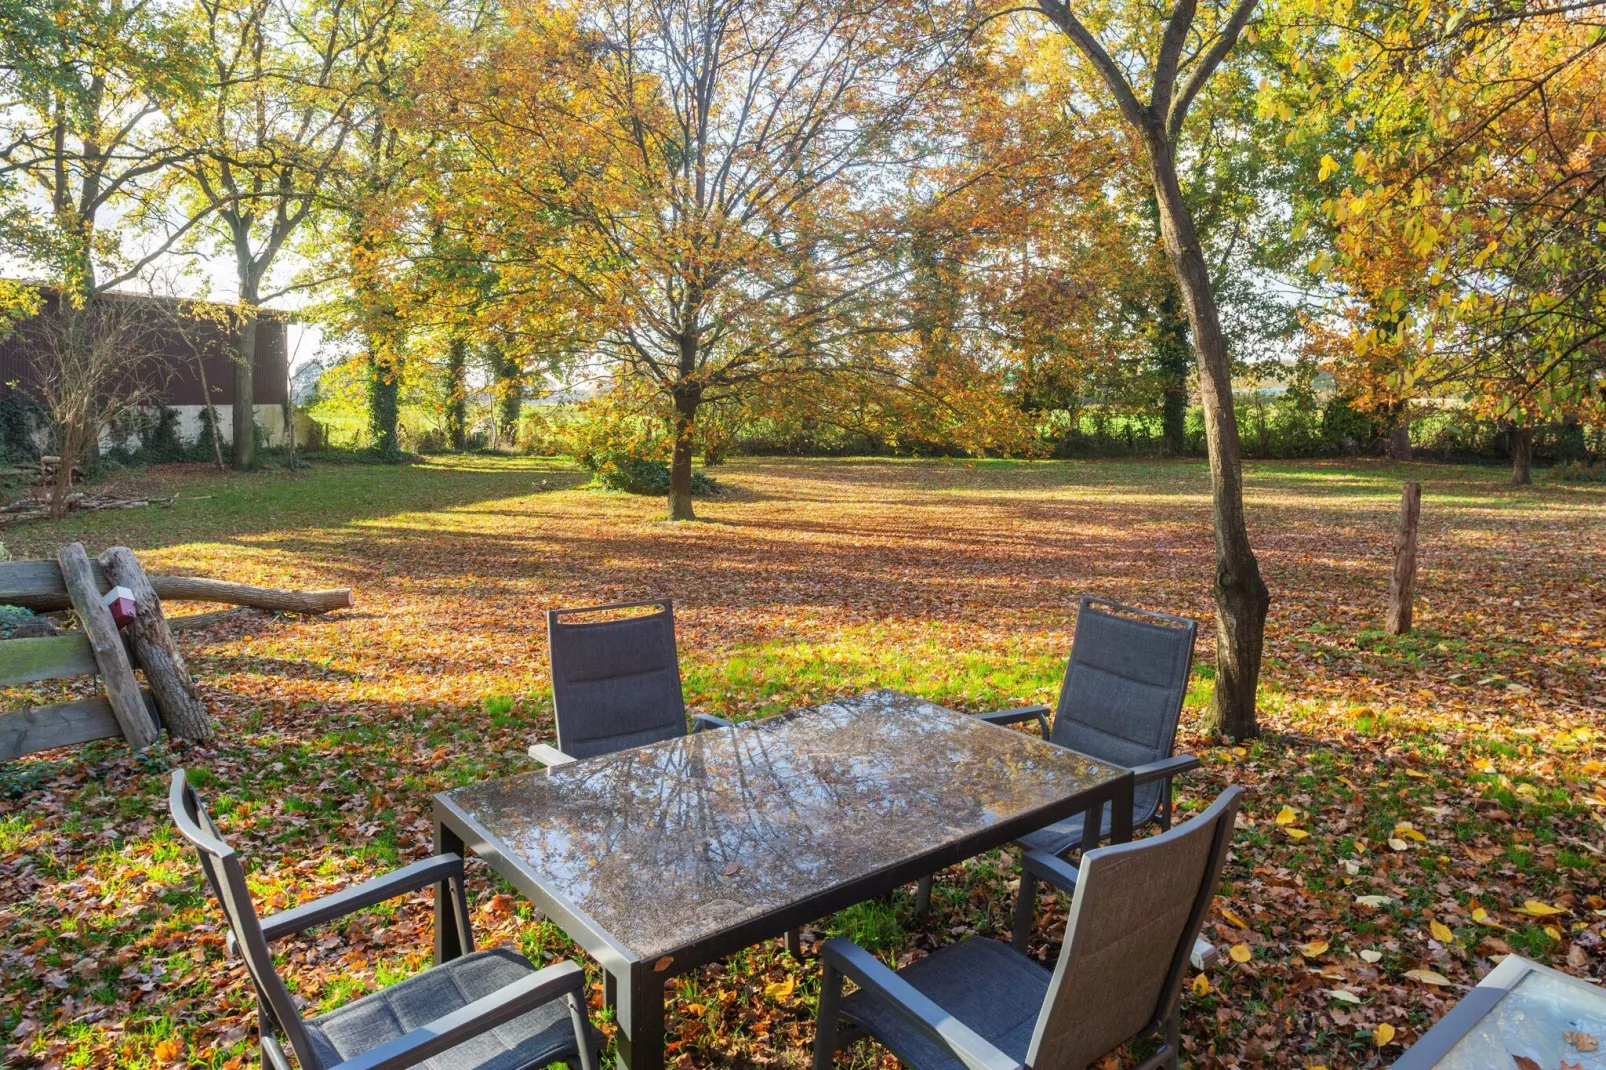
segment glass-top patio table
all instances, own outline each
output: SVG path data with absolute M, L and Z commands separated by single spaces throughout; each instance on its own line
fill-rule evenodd
M 435 798 L 437 851 L 477 853 L 606 969 L 617 1016 L 619 1063 L 634 1070 L 656 1070 L 663 1065 L 663 991 L 667 978 L 875 896 L 1075 813 L 1113 803 L 1113 838 L 1130 839 L 1131 772 L 896 691 L 877 691 L 723 730 L 716 730 L 440 793 Z M 437 889 L 437 958 L 445 961 L 471 949 L 443 885 Z

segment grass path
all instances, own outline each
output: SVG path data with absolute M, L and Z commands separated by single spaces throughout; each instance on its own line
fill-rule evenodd
M 219 919 L 160 811 L 166 770 L 189 766 L 246 859 L 264 909 L 278 909 L 426 852 L 431 791 L 522 767 L 527 742 L 550 738 L 543 609 L 665 595 L 675 598 L 688 704 L 738 718 L 874 686 L 895 686 L 970 710 L 1055 697 L 1081 591 L 1187 614 L 1205 623 L 1184 732 L 1210 691 L 1208 482 L 1201 463 L 1077 462 L 736 461 L 717 473 L 729 493 L 698 505 L 703 524 L 667 525 L 659 501 L 581 490 L 582 475 L 561 462 L 473 456 L 406 467 L 322 466 L 306 476 L 219 477 L 203 469 L 158 469 L 125 477 L 129 489 L 179 496 L 173 508 L 96 514 L 7 533 L 14 556 L 44 555 L 65 540 L 134 546 L 150 568 L 283 586 L 355 586 L 358 608 L 325 618 L 253 618 L 186 639 L 191 664 L 225 730 L 215 749 L 160 746 L 134 758 L 107 744 L 10 764 L 0 780 L 0 1063 L 129 1066 L 250 1064 L 251 1003 L 239 964 L 224 961 Z M 1196 1065 L 1358 1066 L 1391 1060 L 1505 949 L 1596 977 L 1606 976 L 1601 866 L 1606 808 L 1606 487 L 1558 484 L 1513 490 L 1494 469 L 1354 463 L 1263 463 L 1248 472 L 1251 529 L 1273 597 L 1263 698 L 1268 737 L 1239 750 L 1189 741 L 1208 765 L 1182 792 L 1188 810 L 1230 780 L 1251 790 L 1248 814 L 1210 937 L 1249 949 L 1251 960 L 1216 969 L 1185 1005 L 1185 1030 Z M 766 946 L 677 982 L 672 1038 L 687 1065 L 804 1065 L 817 965 Z M 324 1009 L 424 964 L 430 910 L 422 897 L 289 951 L 285 969 L 314 1008 Z M 902 960 L 969 932 L 1003 934 L 1012 904 L 1010 859 L 993 855 L 944 875 L 932 919 L 916 925 L 905 900 L 824 922 Z M 1398 639 L 1380 634 L 1401 479 L 1425 480 L 1418 634 Z M 477 870 L 481 935 L 551 957 L 567 943 Z M 1044 899 L 1039 954 L 1051 955 L 1065 903 Z M 1445 975 L 1447 988 L 1405 978 L 1415 967 Z M 1530 899 L 1562 913 L 1520 913 Z

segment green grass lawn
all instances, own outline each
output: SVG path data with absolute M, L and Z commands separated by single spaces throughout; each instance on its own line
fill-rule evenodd
M 1193 812 L 1229 782 L 1249 790 L 1246 813 L 1208 938 L 1251 955 L 1212 970 L 1184 1000 L 1187 1059 L 1196 1065 L 1362 1066 L 1389 1063 L 1507 950 L 1587 976 L 1604 976 L 1602 862 L 1606 759 L 1606 486 L 1547 483 L 1517 490 L 1498 469 L 1348 462 L 1252 464 L 1247 476 L 1251 529 L 1273 597 L 1262 700 L 1265 737 L 1236 749 L 1195 738 L 1191 726 L 1210 693 L 1213 606 L 1207 473 L 1199 462 L 735 461 L 717 473 L 728 493 L 698 503 L 701 524 L 666 524 L 661 501 L 582 489 L 586 474 L 558 461 L 467 455 L 398 468 L 327 464 L 294 479 L 282 472 L 224 478 L 197 466 L 121 474 L 119 487 L 175 499 L 171 507 L 91 514 L 6 532 L 13 556 L 49 556 L 62 541 L 134 546 L 149 568 L 280 586 L 356 588 L 357 607 L 322 618 L 253 616 L 185 636 L 186 653 L 222 730 L 215 747 L 162 743 L 137 756 L 107 742 L 0 767 L 0 1063 L 79 1066 L 248 1065 L 254 1050 L 254 1005 L 240 965 L 223 955 L 221 918 L 164 816 L 166 775 L 184 765 L 245 859 L 262 910 L 277 910 L 428 853 L 432 791 L 529 767 L 524 747 L 552 737 L 542 612 L 550 606 L 674 597 L 688 705 L 739 719 L 877 686 L 895 687 L 970 710 L 1055 698 L 1082 591 L 1185 614 L 1204 624 L 1183 732 L 1206 769 L 1180 787 L 1180 808 Z M 672 983 L 672 1056 L 690 1066 L 806 1065 L 818 968 L 768 944 Z M 1004 937 L 1013 905 L 1013 859 L 994 853 L 941 875 L 932 916 L 916 921 L 907 895 L 824 919 L 809 936 L 845 933 L 898 963 L 970 933 Z M 430 903 L 421 895 L 285 949 L 282 969 L 313 1010 L 326 1009 L 428 964 Z M 1401 480 L 1425 481 L 1418 632 L 1403 638 L 1381 634 Z M 574 953 L 565 939 L 477 864 L 470 875 L 482 944 L 514 943 L 539 960 Z M 1044 896 L 1033 951 L 1052 961 L 1066 901 Z M 1404 976 L 1421 967 L 1448 978 L 1440 988 Z M 857 1048 L 854 1066 L 884 1062 L 878 1049 Z M 34 687 L 13 692 L 10 706 L 47 697 Z

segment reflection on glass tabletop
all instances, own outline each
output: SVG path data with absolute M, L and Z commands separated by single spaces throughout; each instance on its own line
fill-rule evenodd
M 1536 968 L 1520 981 L 1436 1065 L 1447 1070 L 1606 1070 L 1606 995 L 1605 991 Z
M 729 729 L 706 731 L 545 771 L 538 770 L 445 793 L 443 797 L 499 842 L 510 859 L 645 959 L 851 880 L 869 875 L 1007 821 L 1037 812 L 1118 778 L 1126 771 L 898 692 L 879 691 Z

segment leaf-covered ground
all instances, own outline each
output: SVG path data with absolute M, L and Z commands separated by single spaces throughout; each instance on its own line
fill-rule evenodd
M 1197 740 L 1190 725 L 1210 690 L 1210 536 L 1204 467 L 1195 463 L 738 462 L 720 472 L 729 494 L 699 505 L 703 524 L 661 523 L 662 502 L 583 490 L 578 472 L 554 462 L 468 457 L 399 468 L 325 466 L 294 482 L 281 473 L 223 479 L 201 469 L 153 470 L 125 482 L 180 497 L 173 508 L 98 515 L 7 533 L 15 557 L 44 555 L 66 539 L 135 546 L 150 568 L 296 587 L 355 586 L 359 607 L 321 619 L 257 616 L 185 638 L 222 732 L 215 748 L 162 744 L 134 757 L 107 743 L 0 767 L 0 1064 L 89 1066 L 251 1065 L 255 1012 L 241 966 L 225 957 L 219 914 L 164 815 L 166 773 L 185 765 L 246 860 L 261 908 L 277 910 L 428 853 L 432 791 L 527 767 L 524 746 L 551 736 L 542 609 L 669 594 L 676 599 L 686 691 L 692 707 L 740 718 L 876 686 L 896 687 L 970 710 L 1054 698 L 1081 591 L 1188 614 L 1205 623 L 1183 734 L 1207 767 L 1181 787 L 1185 813 L 1231 782 L 1249 790 L 1247 812 L 1207 936 L 1233 953 L 1205 977 L 1189 977 L 1183 1034 L 1193 1065 L 1365 1066 L 1389 1063 L 1507 950 L 1586 976 L 1606 977 L 1603 816 L 1606 812 L 1606 488 L 1553 484 L 1513 491 L 1497 470 L 1331 463 L 1254 465 L 1248 479 L 1253 533 L 1273 595 L 1263 696 L 1265 738 L 1238 749 Z M 818 963 L 793 961 L 777 942 L 671 983 L 671 1045 L 684 1066 L 806 1065 Z M 283 969 L 313 1010 L 324 1010 L 426 965 L 431 905 L 422 894 L 285 947 Z M 1013 903 L 1013 863 L 1000 852 L 941 875 L 932 916 L 916 923 L 909 895 L 828 918 L 810 935 L 844 932 L 900 963 L 970 932 L 1003 937 Z M 1396 639 L 1380 633 L 1400 480 L 1425 479 L 1418 634 Z M 537 959 L 569 954 L 565 940 L 476 863 L 470 873 L 481 943 L 513 942 Z M 1064 898 L 1044 897 L 1035 952 L 1049 957 L 1063 926 Z M 861 1067 L 885 1058 L 864 1045 L 850 1056 Z

